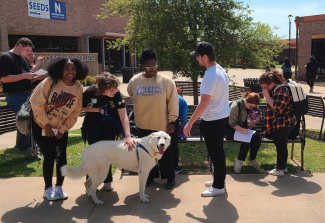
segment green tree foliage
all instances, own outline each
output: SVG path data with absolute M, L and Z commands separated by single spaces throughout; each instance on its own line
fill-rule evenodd
M 195 91 L 194 94 L 197 95 L 196 86 L 198 76 L 203 76 L 205 68 L 200 66 L 196 60 L 188 54 L 194 50 L 198 41 L 202 40 L 210 42 L 215 48 L 216 54 L 216 60 L 222 67 L 226 68 L 241 59 L 243 68 L 245 68 L 247 63 L 252 63 L 257 67 L 261 68 L 270 65 L 270 61 L 283 49 L 285 42 L 281 41 L 279 37 L 273 34 L 272 29 L 269 25 L 260 23 L 254 23 L 249 15 L 251 11 L 248 6 L 245 6 L 240 2 L 233 0 L 218 0 L 214 1 L 202 0 L 110 0 L 102 4 L 101 15 L 95 16 L 100 19 L 105 19 L 115 15 L 124 16 L 129 16 L 129 21 L 125 29 L 128 36 L 123 39 L 119 39 L 113 43 L 111 41 L 109 48 L 119 48 L 123 45 L 129 45 L 130 50 L 137 55 L 141 55 L 141 51 L 146 47 L 151 47 L 155 49 L 157 53 L 157 61 L 160 68 L 172 71 L 175 77 L 180 76 L 187 77 L 193 81 Z M 194 100 L 197 105 L 197 96 Z

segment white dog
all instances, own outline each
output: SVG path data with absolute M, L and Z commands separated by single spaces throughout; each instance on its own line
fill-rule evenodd
M 92 198 L 96 204 L 103 204 L 103 202 L 98 199 L 96 195 L 96 191 L 98 187 L 106 178 L 111 164 L 113 164 L 138 173 L 139 177 L 139 194 L 141 202 L 149 202 L 148 195 L 144 194 L 147 178 L 151 170 L 162 156 L 170 144 L 170 136 L 162 131 L 156 132 L 146 137 L 135 139 L 137 146 L 132 152 L 128 151 L 127 147 L 124 147 L 124 141 L 100 141 L 88 146 L 82 154 L 82 162 L 78 167 L 74 168 L 68 165 L 61 167 L 62 175 L 71 178 L 76 179 L 86 175 L 90 176 L 85 183 L 86 191 Z

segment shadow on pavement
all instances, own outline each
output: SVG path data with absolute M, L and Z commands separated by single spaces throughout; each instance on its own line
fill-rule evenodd
M 269 182 L 268 184 L 265 179 L 268 175 L 264 174 L 249 174 L 249 177 L 247 177 L 247 174 L 232 174 L 230 175 L 235 181 L 240 182 L 249 182 L 255 184 L 253 185 L 264 187 L 269 186 Z M 227 182 L 227 179 L 226 180 Z
M 207 205 L 203 205 L 203 211 L 206 217 L 206 219 L 194 216 L 194 215 L 190 213 L 186 213 L 186 216 L 199 222 L 205 223 L 210 222 L 222 222 L 233 223 L 238 221 L 239 217 L 237 210 L 234 205 L 233 205 L 227 200 L 228 196 L 227 192 L 226 194 L 218 196 L 212 198 L 211 202 Z

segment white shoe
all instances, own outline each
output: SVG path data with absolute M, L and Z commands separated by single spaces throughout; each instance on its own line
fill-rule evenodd
M 210 197 L 220 195 L 225 194 L 225 190 L 226 192 L 225 188 L 219 189 L 213 188 L 212 186 L 210 187 L 205 191 L 201 192 L 201 196 L 204 197 Z
M 251 161 L 249 157 L 248 159 L 249 161 L 255 169 L 260 170 L 260 168 L 261 168 L 259 164 L 256 160 L 257 159 L 252 160 Z
M 50 201 L 59 200 L 60 198 L 60 196 L 56 193 L 55 188 L 51 187 L 50 187 L 46 190 L 44 190 L 43 198 L 45 198 Z
M 67 195 L 66 191 L 63 190 L 62 186 L 56 186 L 55 189 L 56 193 L 61 197 L 59 198 L 63 200 L 68 199 L 68 195 Z
M 206 188 L 207 187 L 211 187 L 213 185 L 213 181 L 208 181 L 206 182 L 205 183 Z M 226 190 L 226 181 L 224 181 L 224 187 Z
M 284 171 L 286 174 L 288 172 L 287 168 L 285 168 Z M 277 165 L 274 165 L 274 168 L 277 169 Z
M 114 190 L 114 186 L 113 182 L 108 182 L 110 183 L 104 183 L 104 189 L 107 191 L 113 191 Z
M 239 160 L 236 158 L 236 160 L 235 164 L 234 169 L 236 173 L 240 173 L 241 171 L 241 169 L 243 165 L 243 161 Z
M 276 169 L 274 169 L 266 172 L 268 172 L 268 174 L 276 176 L 284 176 L 284 172 L 283 171 L 279 171 Z

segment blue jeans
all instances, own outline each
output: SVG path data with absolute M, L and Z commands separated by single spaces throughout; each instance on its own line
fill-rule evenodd
M 27 99 L 31 94 L 32 92 L 31 90 L 30 92 L 14 93 L 6 96 L 6 101 L 8 106 L 17 114 L 21 106 Z M 20 151 L 24 151 L 30 147 L 31 145 L 31 140 L 30 135 L 26 135 L 22 134 L 17 130 L 17 139 L 16 146 L 14 147 L 18 147 Z

